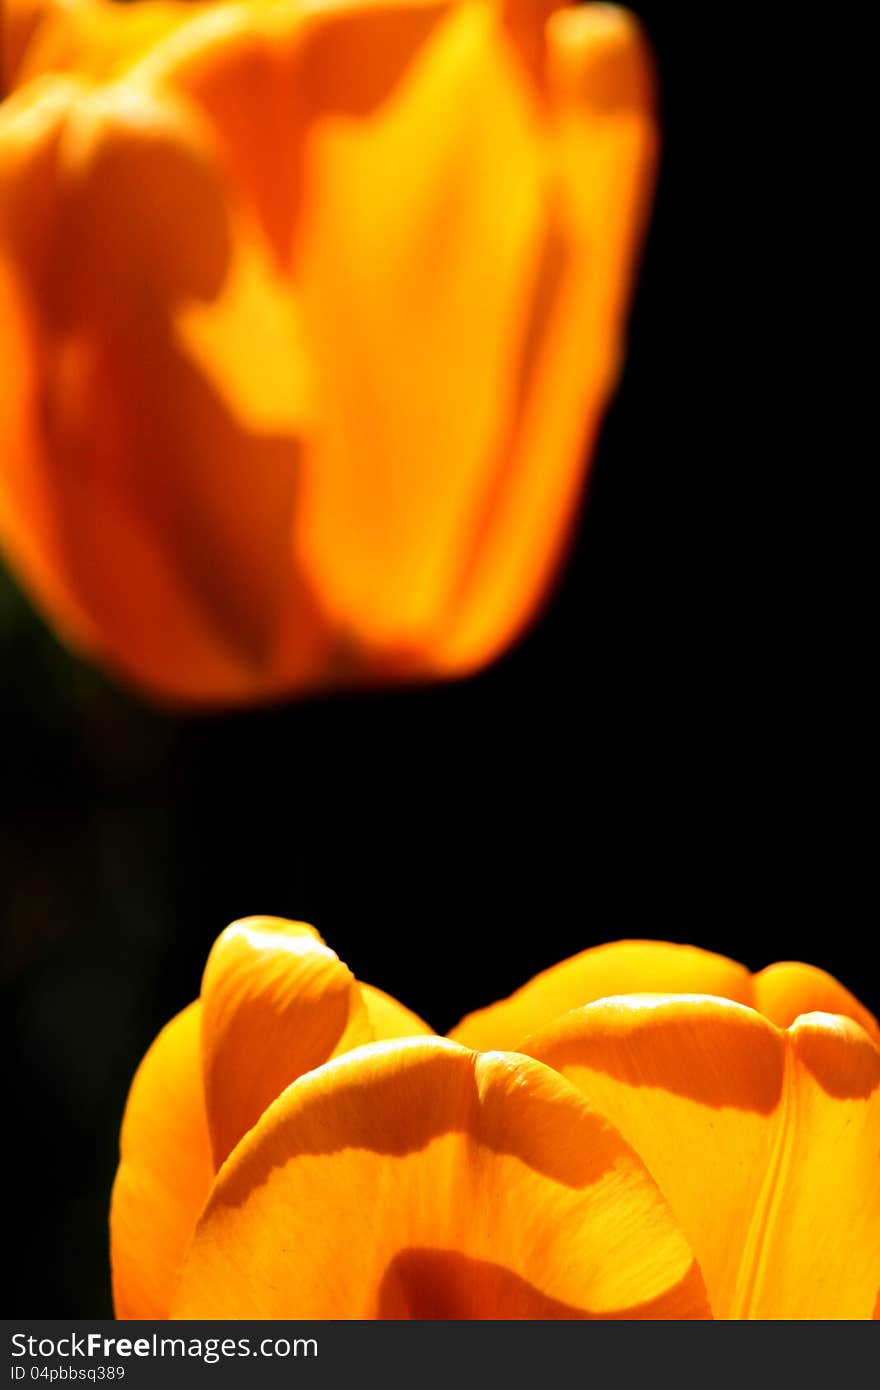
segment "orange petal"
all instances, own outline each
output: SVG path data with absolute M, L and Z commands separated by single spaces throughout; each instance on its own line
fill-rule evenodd
M 202 981 L 204 1078 L 206 1100 L 214 1157 L 217 1168 L 280 1092 L 297 1077 L 349 1048 L 371 1040 L 374 1034 L 354 976 L 310 925 L 257 916 L 233 924 L 220 935 L 210 954 Z
M 435 1031 L 418 1016 L 385 992 L 359 981 L 359 988 L 372 1028 L 375 1039 L 386 1040 L 423 1035 L 432 1035 Z
M 702 1271 L 716 1318 L 869 1318 L 880 1280 L 880 1054 L 863 1030 L 848 1019 L 812 1014 L 785 1034 L 752 1010 L 727 1001 L 695 997 L 644 996 L 604 1000 L 568 1015 L 528 1042 L 528 1052 L 560 1070 L 615 1124 L 644 1160 L 689 1239 Z
M 880 1044 L 880 1027 L 872 1014 L 830 974 L 816 967 L 798 962 L 781 962 L 769 966 L 754 976 L 753 982 L 754 1006 L 779 1027 L 788 1027 L 802 1014 L 821 1012 L 846 1016 L 860 1024 L 876 1043 Z
M 275 652 L 283 620 L 297 625 L 296 670 L 305 681 L 325 640 L 307 586 L 290 555 L 291 527 L 298 483 L 300 419 L 303 407 L 296 308 L 278 290 L 254 232 L 215 162 L 215 151 L 199 117 L 171 98 L 130 81 L 71 97 L 53 171 L 51 212 L 43 200 L 28 203 L 31 231 L 38 244 L 48 241 L 32 303 L 43 327 L 41 428 L 68 575 L 100 638 L 103 658 L 143 687 L 193 699 L 230 698 L 272 686 Z M 216 343 L 219 331 L 248 339 L 247 364 Z M 75 258 L 77 276 L 57 276 L 57 265 Z M 9 137 L 4 133 L 0 153 L 5 162 Z M 175 464 L 157 470 L 157 457 Z
M 626 313 L 652 189 L 656 149 L 652 68 L 646 42 L 633 16 L 610 4 L 584 4 L 556 10 L 546 23 L 546 88 L 551 107 L 544 150 L 543 220 L 523 282 L 518 360 L 510 381 L 505 428 L 496 441 L 495 461 L 482 512 L 436 654 L 438 668 L 450 673 L 474 668 L 497 653 L 541 600 L 559 562 L 602 415 L 621 368 Z
M 182 1273 L 173 1315 L 184 1318 L 704 1318 L 709 1316 L 701 1280 L 689 1250 L 638 1158 L 561 1077 L 519 1056 L 474 1054 L 439 1038 L 368 1046 L 319 1069 L 289 1088 L 236 1149 L 217 1179 Z
M 113 1295 L 116 1317 L 128 1319 L 166 1319 L 181 1263 L 214 1175 L 203 1095 L 200 1039 L 201 1007 L 196 1001 L 173 1019 L 158 1036 L 141 1063 L 130 1090 L 121 1132 L 121 1159 L 112 1194 L 110 1222 Z
M 726 958 L 694 947 L 651 941 L 622 941 L 591 948 L 540 973 L 505 1000 L 468 1015 L 449 1034 L 466 1045 L 477 1048 L 515 1048 L 531 1034 L 551 1023 L 560 1015 L 608 995 L 648 992 L 700 993 L 717 995 L 747 1003 L 751 1002 L 751 980 L 747 969 Z
M 453 598 L 500 465 L 498 455 L 517 375 L 521 333 L 541 244 L 545 183 L 539 130 L 528 85 L 488 6 L 459 5 L 434 29 L 384 103 L 357 122 L 328 111 L 309 134 L 308 196 L 304 201 L 295 261 L 313 360 L 316 407 L 321 424 L 304 487 L 296 541 L 325 605 L 361 643 L 389 651 L 389 669 L 404 670 Z

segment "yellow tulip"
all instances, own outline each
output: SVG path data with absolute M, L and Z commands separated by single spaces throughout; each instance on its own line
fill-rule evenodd
M 619 994 L 569 1011 L 511 1050 L 485 1052 L 431 1036 L 427 1025 L 385 994 L 358 983 L 310 927 L 271 919 L 248 919 L 223 932 L 209 958 L 199 999 L 169 1024 L 146 1055 L 128 1097 L 111 1212 L 114 1297 L 118 1317 L 269 1318 L 868 1318 L 880 1284 L 880 1171 L 880 1059 L 872 1017 L 828 976 L 803 966 L 771 967 L 760 976 L 785 986 L 764 993 L 808 1007 L 832 996 L 844 1013 L 808 1012 L 786 1029 L 741 1002 L 706 993 Z M 584 955 L 601 964 L 581 985 L 602 987 L 626 964 L 640 984 L 746 988 L 747 972 L 715 955 L 660 943 L 619 943 Z
M 20 576 L 69 641 L 141 688 L 170 700 L 231 703 L 332 686 L 455 676 L 479 668 L 507 645 L 535 611 L 559 561 L 603 408 L 619 373 L 627 302 L 651 185 L 655 142 L 650 65 L 636 22 L 612 5 L 561 7 L 535 0 L 257 0 L 205 5 L 97 0 L 5 0 L 0 145 L 0 336 L 18 359 L 12 379 L 0 381 L 0 419 L 13 421 L 0 467 L 0 541 Z
M 248 919 L 225 930 L 209 957 L 199 999 L 174 1019 L 154 1042 L 135 1077 L 123 1122 L 120 1163 L 110 1210 L 115 1311 L 120 1318 L 411 1317 L 707 1317 L 705 1289 L 689 1248 L 637 1154 L 554 1070 L 513 1054 L 480 1055 L 429 1034 L 428 1026 L 388 996 L 358 982 L 309 926 L 271 919 Z

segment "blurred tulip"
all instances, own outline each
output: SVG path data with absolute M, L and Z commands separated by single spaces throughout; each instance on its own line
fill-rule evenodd
M 689 993 L 620 994 L 570 1010 L 511 1050 L 482 1052 L 439 1038 L 393 999 L 357 982 L 310 927 L 272 919 L 251 919 L 226 929 L 208 959 L 200 999 L 169 1024 L 144 1058 L 129 1095 L 111 1212 L 114 1299 L 119 1317 L 270 1318 L 871 1318 L 880 1284 L 880 1169 L 880 1062 L 875 1021 L 831 978 L 806 966 L 772 966 L 754 980 L 772 1014 L 803 1010 L 787 1028 L 742 1003 L 691 989 L 744 990 L 751 976 L 721 956 L 661 943 L 617 943 L 581 957 L 580 987 L 605 989 L 627 968 L 640 989 L 649 975 L 665 990 L 684 980 Z M 821 1001 L 847 1012 L 816 1012 Z
M 109 0 L 5 0 L 0 128 L 0 337 L 15 369 L 0 384 L 0 418 L 8 425 L 0 468 L 0 541 L 22 579 L 71 643 L 154 696 L 203 704 L 254 700 L 320 688 L 451 676 L 479 669 L 514 638 L 542 600 L 560 558 L 604 406 L 619 374 L 627 303 L 652 180 L 654 141 L 650 65 L 635 21 L 611 5 L 558 8 L 544 0 L 347 0 L 258 0 L 237 4 L 113 3 Z

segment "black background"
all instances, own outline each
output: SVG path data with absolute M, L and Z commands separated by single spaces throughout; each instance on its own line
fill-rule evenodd
M 847 164 L 849 68 L 840 68 L 832 25 L 811 33 L 802 14 L 665 3 L 636 5 L 653 39 L 663 87 L 664 158 L 623 385 L 606 424 L 576 545 L 551 604 L 525 640 L 490 672 L 456 685 L 199 719 L 151 711 L 61 650 L 9 583 L 0 593 L 4 775 L 0 848 L 7 1267 L 14 1284 L 7 1311 L 31 1317 L 93 1317 L 110 1312 L 105 1219 L 122 1107 L 132 1071 L 158 1028 L 196 993 L 204 956 L 220 928 L 242 914 L 269 913 L 312 921 L 359 976 L 394 992 L 443 1031 L 466 1010 L 504 994 L 559 956 L 627 934 L 693 941 L 759 967 L 777 958 L 805 958 L 830 969 L 877 1011 L 880 989 L 872 958 L 877 903 L 868 862 L 867 675 L 863 453 L 848 434 L 859 389 L 840 305 L 860 292 L 855 183 Z M 858 23 L 851 16 L 846 48 L 859 46 Z

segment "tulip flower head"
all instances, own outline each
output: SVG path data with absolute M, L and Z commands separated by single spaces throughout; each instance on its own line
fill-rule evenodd
M 391 997 L 358 982 L 311 928 L 274 919 L 248 919 L 224 931 L 209 958 L 199 999 L 163 1029 L 138 1070 L 126 1109 L 110 1218 L 114 1295 L 118 1317 L 536 1319 L 871 1318 L 880 1285 L 880 1172 L 880 1035 L 872 1017 L 829 976 L 805 966 L 773 966 L 755 977 L 721 956 L 662 943 L 616 943 L 565 963 L 525 988 L 537 1029 L 516 1048 L 469 1047 L 457 1038 L 492 1024 L 491 1009 L 442 1039 Z M 642 993 L 595 994 L 628 974 Z M 580 1005 L 552 1013 L 576 978 Z M 498 1005 L 499 1033 L 512 1016 Z M 791 1024 L 772 1021 L 797 1008 Z
M 619 372 L 630 287 L 650 192 L 655 141 L 650 63 L 636 22 L 612 5 L 563 7 L 532 0 L 261 0 L 195 5 L 169 0 L 5 0 L 0 118 L 0 348 L 13 369 L 0 375 L 0 543 L 23 581 L 69 641 L 148 693 L 198 704 L 244 701 L 343 685 L 448 677 L 476 670 L 508 645 L 535 611 L 561 558 L 601 415 Z

